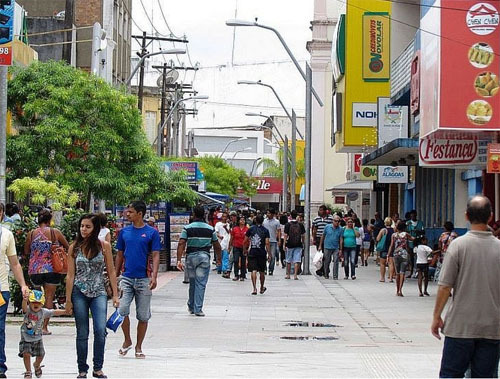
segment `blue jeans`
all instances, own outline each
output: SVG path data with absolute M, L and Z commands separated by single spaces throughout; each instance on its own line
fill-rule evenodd
M 349 275 L 349 265 L 350 267 L 351 277 L 355 277 L 355 267 L 356 251 L 356 247 L 344 247 L 343 251 L 344 255 L 344 266 L 345 276 L 348 277 Z
M 493 377 L 497 371 L 500 345 L 500 340 L 445 337 L 440 373 L 439 374 L 440 378 L 463 378 L 466 371 L 470 364 L 472 377 Z
M 202 312 L 205 290 L 210 270 L 210 256 L 204 252 L 195 252 L 187 254 L 186 259 L 186 269 L 188 273 L 189 281 L 189 297 L 187 305 L 189 310 L 195 313 Z
M 6 303 L 0 307 L 0 373 L 4 373 L 7 371 L 5 350 L 5 327 L 7 311 L 9 301 L 10 297 L 10 291 L 0 291 Z
M 269 264 L 269 273 L 273 273 L 275 266 L 276 259 L 279 263 L 279 253 L 278 246 L 277 242 L 270 242 L 270 246 L 271 260 Z
M 94 298 L 85 296 L 77 287 L 74 287 L 72 294 L 73 309 L 77 331 L 76 343 L 78 370 L 80 372 L 87 372 L 89 368 L 87 364 L 89 329 L 89 309 L 92 315 L 94 335 L 93 352 L 93 370 L 98 371 L 102 369 L 104 361 L 105 342 L 107 333 L 106 330 L 107 306 L 107 295 L 102 295 Z

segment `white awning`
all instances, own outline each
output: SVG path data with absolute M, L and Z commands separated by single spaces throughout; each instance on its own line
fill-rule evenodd
M 355 191 L 372 190 L 373 188 L 373 182 L 371 181 L 351 181 L 353 182 L 348 182 L 338 185 L 326 189 L 326 191 Z

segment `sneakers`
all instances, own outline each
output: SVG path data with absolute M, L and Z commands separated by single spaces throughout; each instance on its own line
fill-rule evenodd
M 205 315 L 203 311 L 198 311 L 200 312 L 196 312 L 195 315 L 196 316 L 201 317 L 205 317 Z

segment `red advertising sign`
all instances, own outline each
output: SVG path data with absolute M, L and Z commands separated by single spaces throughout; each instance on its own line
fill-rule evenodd
M 334 196 L 334 204 L 345 204 L 346 202 L 345 196 Z
M 283 183 L 281 179 L 270 177 L 261 177 L 257 179 L 256 189 L 258 194 L 273 194 L 271 193 L 280 194 L 283 192 Z
M 488 141 L 484 140 L 464 140 L 444 139 L 424 138 L 420 140 L 419 148 L 420 166 L 480 166 L 486 164 L 486 154 Z
M 487 173 L 492 174 L 499 174 L 500 172 L 500 144 L 496 143 L 494 144 L 489 144 L 488 147 L 488 156 L 487 169 Z
M 440 77 L 439 120 L 438 129 L 500 130 L 500 100 L 499 89 L 500 61 L 499 57 L 500 51 L 499 1 L 455 0 L 441 0 L 441 49 L 440 56 L 441 60 Z
M 361 154 L 354 154 L 353 161 L 353 173 L 355 173 L 356 174 L 361 172 L 361 167 L 363 155 Z

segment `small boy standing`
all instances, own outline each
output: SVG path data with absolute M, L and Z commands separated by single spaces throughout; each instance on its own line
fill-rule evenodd
M 58 316 L 68 313 L 64 310 L 50 310 L 42 307 L 45 302 L 44 292 L 39 290 L 30 290 L 27 303 L 24 299 L 23 304 L 24 319 L 21 328 L 21 340 L 19 344 L 19 356 L 23 358 L 26 371 L 23 378 L 32 378 L 31 365 L 31 356 L 37 357 L 33 365 L 35 374 L 37 378 L 42 377 L 41 363 L 45 354 L 42 338 L 42 328 L 44 320 L 53 316 Z
M 414 248 L 414 252 L 417 257 L 417 263 L 418 281 L 419 297 L 429 296 L 431 295 L 427 292 L 429 279 L 429 257 L 433 252 L 431 248 L 426 244 L 428 243 L 427 238 L 423 236 L 418 246 Z M 424 282 L 424 292 L 422 292 L 422 282 Z

